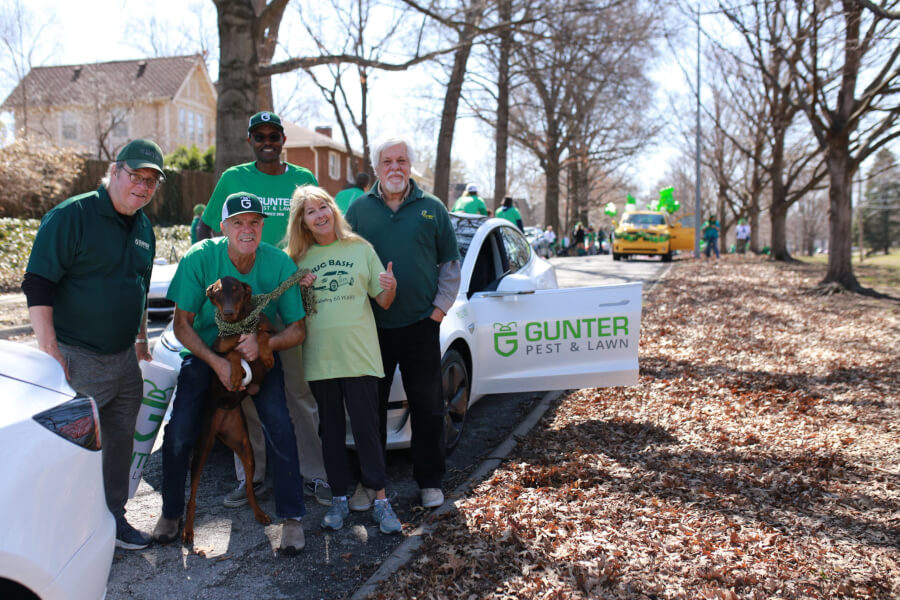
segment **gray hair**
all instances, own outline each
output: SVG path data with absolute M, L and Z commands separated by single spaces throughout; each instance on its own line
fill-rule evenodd
M 415 153 L 408 140 L 402 137 L 388 137 L 380 140 L 374 147 L 371 158 L 373 170 L 377 170 L 378 165 L 380 162 L 382 152 L 387 148 L 401 144 L 405 146 L 410 167 L 415 161 Z
M 114 173 L 115 172 L 122 169 L 124 166 L 124 161 L 117 162 L 111 162 L 108 167 L 106 174 L 101 180 L 102 185 L 107 188 L 109 187 L 110 180 Z

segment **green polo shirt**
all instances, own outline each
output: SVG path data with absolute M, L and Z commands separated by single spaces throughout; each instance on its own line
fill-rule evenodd
M 292 195 L 298 186 L 307 185 L 318 185 L 316 177 L 307 169 L 284 162 L 285 171 L 278 175 L 269 175 L 258 170 L 255 161 L 231 167 L 222 174 L 202 215 L 202 219 L 215 233 L 220 233 L 222 208 L 226 198 L 232 193 L 249 192 L 259 197 L 266 215 L 265 223 L 262 234 L 262 241 L 278 247 L 285 247 L 284 239 L 287 230 Z
M 517 226 L 518 226 L 518 221 L 522 220 L 520 212 L 515 206 L 507 208 L 501 206 L 497 211 L 495 217 L 500 218 L 507 220 Z
M 478 214 L 487 216 L 488 212 L 482 199 L 476 195 L 474 196 L 463 195 L 456 200 L 453 209 L 454 212 L 463 212 L 469 214 Z
M 388 311 L 373 303 L 373 309 L 377 326 L 385 328 L 404 327 L 428 317 L 433 310 L 433 301 L 438 291 L 438 265 L 460 259 L 455 233 L 447 209 L 439 199 L 421 190 L 414 181 L 410 180 L 411 191 L 395 214 L 380 196 L 380 187 L 377 182 L 367 194 L 357 199 L 348 209 L 346 219 L 353 229 L 372 244 L 383 264 L 393 263 L 393 272 L 397 280 L 397 294 Z
M 204 240 L 192 246 L 180 262 L 167 292 L 167 298 L 175 303 L 178 308 L 195 314 L 193 328 L 207 345 L 211 345 L 219 333 L 215 321 L 215 307 L 206 295 L 206 288 L 222 277 L 231 276 L 249 285 L 253 295 L 271 292 L 297 271 L 297 266 L 284 251 L 265 243 L 259 245 L 254 263 L 249 273 L 240 273 L 231 261 L 227 252 L 227 237 L 219 237 Z M 286 290 L 278 299 L 270 302 L 262 311 L 272 322 L 276 323 L 276 316 L 280 316 L 283 323 L 290 324 L 305 317 L 299 286 L 295 285 Z
M 53 321 L 58 341 L 104 354 L 121 352 L 133 345 L 141 325 L 155 252 L 155 236 L 150 222 L 141 209 L 130 219 L 116 212 L 106 188 L 101 186 L 98 190 L 73 197 L 59 204 L 45 215 L 36 236 L 26 271 L 56 283 L 53 308 Z
M 356 199 L 365 194 L 365 191 L 357 187 L 352 187 L 339 191 L 334 198 L 336 204 L 340 210 L 342 214 L 346 214 L 348 208 Z

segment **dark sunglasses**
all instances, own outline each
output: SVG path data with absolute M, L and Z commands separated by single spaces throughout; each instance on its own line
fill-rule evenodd
M 267 135 L 260 133 L 253 133 L 252 138 L 255 142 L 260 143 L 266 141 L 273 143 L 277 143 L 281 141 L 283 137 L 282 133 L 278 132 L 272 132 Z

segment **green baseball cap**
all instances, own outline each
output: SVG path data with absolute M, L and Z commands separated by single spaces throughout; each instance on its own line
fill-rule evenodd
M 280 117 L 275 113 L 267 111 L 261 111 L 250 117 L 248 129 L 248 135 L 257 127 L 266 124 L 272 125 L 282 132 L 284 131 Z
M 163 155 L 160 147 L 153 141 L 146 139 L 137 139 L 128 143 L 119 153 L 116 160 L 118 162 L 124 162 L 129 168 L 133 169 L 150 168 L 158 171 L 162 179 L 165 180 L 165 175 L 163 169 Z
M 264 217 L 267 217 L 263 210 L 261 200 L 255 195 L 248 192 L 238 192 L 229 195 L 226 199 L 222 209 L 222 221 L 237 215 L 247 213 L 257 213 Z

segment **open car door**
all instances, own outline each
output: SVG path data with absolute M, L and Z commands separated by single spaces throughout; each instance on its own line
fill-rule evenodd
M 695 228 L 681 225 L 693 218 L 693 214 L 685 214 L 680 217 L 678 221 L 672 220 L 669 228 L 670 236 L 670 250 L 693 251 L 695 242 Z
M 523 278 L 517 291 L 516 275 L 506 276 L 496 291 L 477 292 L 470 299 L 469 306 L 475 317 L 473 370 L 478 373 L 471 379 L 478 384 L 477 394 L 541 391 L 632 385 L 638 382 L 638 349 L 640 330 L 642 283 L 591 287 L 542 290 L 528 289 L 528 282 Z

